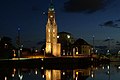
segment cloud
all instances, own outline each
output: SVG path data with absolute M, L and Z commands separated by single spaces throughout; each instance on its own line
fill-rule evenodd
M 70 0 L 64 4 L 64 8 L 66 12 L 85 12 L 90 13 L 95 12 L 99 10 L 104 9 L 107 4 L 110 0 Z
M 115 39 L 105 39 L 103 42 L 111 41 Z
M 120 28 L 119 22 L 120 22 L 119 18 L 118 20 L 113 20 L 107 21 L 102 24 L 99 25 L 101 26 L 107 27 Z

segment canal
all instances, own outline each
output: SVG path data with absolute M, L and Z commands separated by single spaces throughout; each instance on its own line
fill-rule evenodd
M 61 64 L 60 68 L 56 68 L 44 67 L 44 65 L 36 66 L 29 67 L 29 65 L 27 65 L 23 67 L 18 67 L 17 65 L 13 67 L 12 65 L 1 67 L 0 68 L 0 80 L 119 80 L 120 78 L 120 62 L 110 62 L 112 63 L 104 64 L 96 65 L 92 64 L 94 65 L 89 65 L 84 67 L 78 66 L 79 67 L 74 67 L 74 68 L 68 65 L 67 69 L 66 67 L 65 69 Z

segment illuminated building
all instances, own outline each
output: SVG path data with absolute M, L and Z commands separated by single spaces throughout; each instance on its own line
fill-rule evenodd
M 46 80 L 61 80 L 61 71 L 59 70 L 46 70 L 45 74 L 46 76 Z
M 46 54 L 51 54 L 55 56 L 60 56 L 61 54 L 60 55 L 61 51 L 61 44 L 59 43 L 57 43 L 57 25 L 55 19 L 55 13 L 53 5 L 52 0 L 51 1 L 51 2 L 48 12 L 48 18 L 46 26 Z
M 71 33 L 65 32 L 59 32 L 57 38 L 58 42 L 61 43 L 61 56 L 68 55 L 73 55 L 71 54 L 72 50 L 72 44 L 73 44 L 75 40 L 73 35 Z
M 86 54 L 90 55 L 91 51 L 91 45 L 89 44 L 84 40 L 80 38 L 76 40 L 74 44 L 74 50 L 75 48 L 74 52 L 75 50 L 74 54 L 78 55 L 81 54 Z

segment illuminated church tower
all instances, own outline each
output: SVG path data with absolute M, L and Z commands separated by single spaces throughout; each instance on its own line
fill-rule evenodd
M 48 18 L 46 26 L 46 54 L 51 54 L 55 56 L 60 56 L 61 47 L 60 43 L 57 43 L 57 25 L 55 19 L 55 13 L 53 5 L 52 0 L 51 1 L 51 2 L 48 12 Z

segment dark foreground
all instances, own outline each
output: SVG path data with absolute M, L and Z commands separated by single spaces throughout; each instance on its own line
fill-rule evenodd
M 5 67 L 3 66 L 7 67 L 7 66 L 11 67 L 9 66 L 14 67 L 36 67 L 44 65 L 44 67 L 51 68 L 60 68 L 60 66 L 65 67 L 63 68 L 68 68 L 69 65 L 71 69 L 72 68 L 76 67 L 80 66 L 78 67 L 83 67 L 94 64 L 94 65 L 98 65 L 102 63 L 109 63 L 109 60 L 107 59 L 101 59 L 103 60 L 96 59 L 92 58 L 94 59 L 88 58 L 61 58 L 58 57 L 54 58 L 45 58 L 33 59 L 19 60 L 4 60 L 0 61 L 1 68 L 2 66 Z

